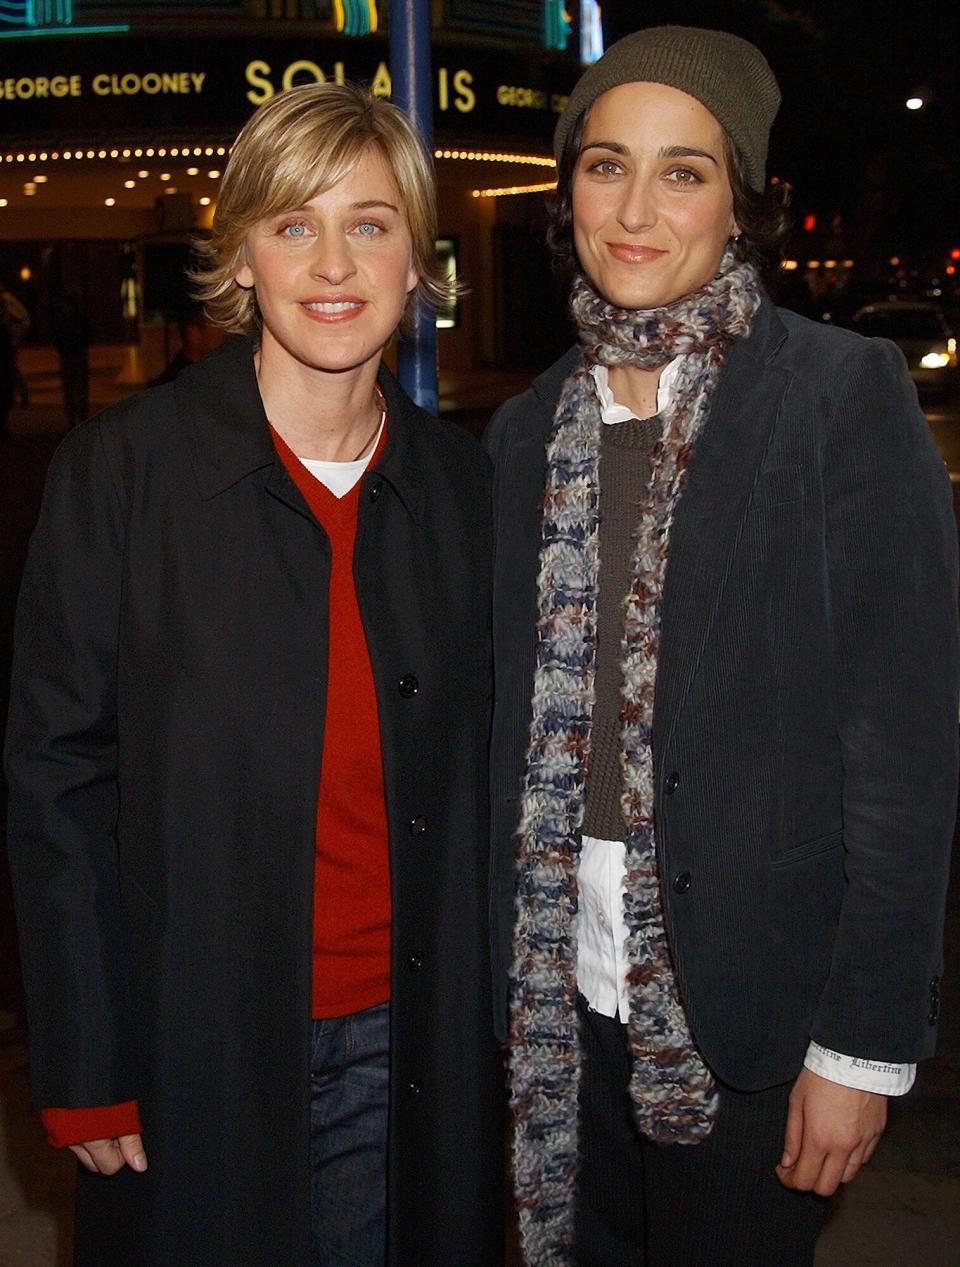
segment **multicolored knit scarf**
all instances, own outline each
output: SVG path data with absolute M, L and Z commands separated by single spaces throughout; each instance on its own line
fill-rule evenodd
M 645 311 L 619 310 L 601 298 L 582 277 L 574 283 L 571 304 L 584 349 L 584 363 L 566 379 L 548 443 L 538 583 L 537 659 L 530 740 L 518 833 L 517 917 L 511 1003 L 511 1102 L 515 1120 L 514 1169 L 524 1258 L 529 1267 L 566 1267 L 574 1256 L 574 1189 L 577 1167 L 580 1048 L 576 1010 L 578 867 L 593 701 L 597 633 L 600 411 L 591 364 L 657 367 L 682 354 L 672 404 L 663 412 L 663 434 L 652 455 L 650 485 L 638 525 L 622 647 L 623 682 L 622 727 L 623 810 L 627 828 L 625 897 L 630 1015 L 628 1031 L 633 1063 L 630 1091 L 639 1130 L 656 1143 L 695 1143 L 710 1134 L 718 1103 L 712 1079 L 691 1037 L 676 983 L 664 927 L 654 832 L 654 778 L 651 737 L 663 591 L 671 524 L 697 437 L 708 415 L 728 345 L 748 333 L 760 296 L 756 272 L 726 252 L 718 275 L 703 288 L 667 307 Z

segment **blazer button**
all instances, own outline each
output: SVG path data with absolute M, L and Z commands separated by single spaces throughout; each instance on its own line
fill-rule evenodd
M 409 821 L 409 830 L 410 834 L 415 836 L 424 834 L 427 829 L 427 821 L 426 817 L 422 815 L 418 815 Z
M 410 1080 L 406 1085 L 406 1089 L 409 1095 L 418 1096 L 423 1090 L 423 1085 L 421 1081 L 417 1080 Z
M 675 893 L 682 895 L 690 889 L 692 882 L 692 877 L 690 871 L 683 871 L 674 878 L 672 886 Z
M 930 1000 L 930 1009 L 927 1017 L 929 1025 L 933 1026 L 937 1024 L 939 1018 L 940 1006 L 940 978 L 937 976 L 931 980 L 929 988 Z
M 667 775 L 664 784 L 664 791 L 667 796 L 673 795 L 679 785 L 679 776 L 678 772 L 674 771 Z
M 411 971 L 419 971 L 423 966 L 423 959 L 414 955 L 409 957 L 408 962 L 408 966 Z
M 376 501 L 380 495 L 382 488 L 382 483 L 378 481 L 372 485 L 369 494 L 369 500 L 371 503 Z
M 407 674 L 402 677 L 399 682 L 398 687 L 400 695 L 404 698 L 411 698 L 417 694 L 419 689 L 419 683 L 417 677 L 412 674 Z

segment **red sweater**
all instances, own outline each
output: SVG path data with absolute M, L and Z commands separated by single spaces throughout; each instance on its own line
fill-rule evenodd
M 356 1012 L 389 999 L 391 901 L 387 829 L 376 693 L 354 582 L 353 565 L 360 483 L 339 500 L 304 467 L 276 432 L 273 438 L 286 467 L 330 541 L 332 557 L 329 591 L 328 678 L 321 777 L 317 811 L 313 949 L 313 1017 L 334 1017 Z M 371 465 L 377 461 L 387 436 L 385 426 Z
M 386 809 L 384 795 L 377 698 L 352 574 L 360 484 L 339 499 L 311 475 L 275 430 L 272 437 L 284 465 L 331 542 L 331 567 L 328 602 L 328 683 L 316 826 L 313 939 L 312 1016 L 337 1017 L 383 1003 L 389 996 L 391 903 Z M 41 1113 L 51 1144 L 59 1146 L 139 1132 L 141 1127 L 136 1100 L 117 1105 L 76 1109 L 47 1108 Z M 378 460 L 386 438 L 385 426 L 370 466 Z

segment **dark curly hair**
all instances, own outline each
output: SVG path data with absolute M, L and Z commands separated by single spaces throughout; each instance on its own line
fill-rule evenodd
M 754 263 L 762 273 L 775 269 L 779 263 L 780 252 L 791 226 L 789 211 L 789 187 L 784 184 L 771 184 L 761 193 L 749 184 L 743 156 L 724 129 L 723 138 L 727 172 L 733 195 L 733 212 L 742 235 L 733 243 L 736 258 Z M 579 155 L 586 116 L 585 112 L 570 132 L 560 156 L 556 191 L 548 201 L 549 222 L 546 237 L 553 259 L 554 272 L 562 282 L 568 282 L 580 267 L 574 244 L 572 204 L 573 178 Z

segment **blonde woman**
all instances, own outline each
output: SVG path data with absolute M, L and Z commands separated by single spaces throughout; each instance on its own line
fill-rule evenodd
M 416 409 L 380 362 L 417 296 L 436 302 L 445 292 L 434 257 L 435 198 L 429 161 L 401 113 L 352 86 L 314 85 L 278 95 L 241 132 L 226 170 L 201 287 L 210 317 L 238 337 L 163 386 L 106 411 L 69 437 L 55 459 L 21 594 L 8 754 L 11 850 L 30 1012 L 33 1089 L 52 1140 L 79 1156 L 77 1262 L 192 1266 L 495 1264 L 498 1260 L 499 1105 L 485 961 L 485 754 L 489 699 L 488 463 L 472 440 Z

